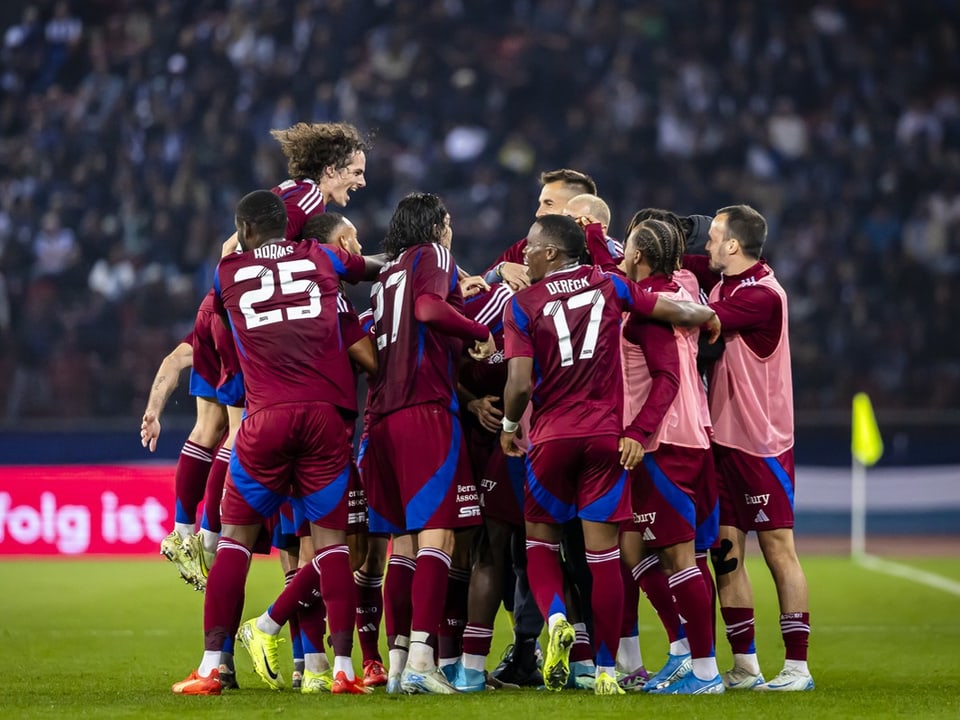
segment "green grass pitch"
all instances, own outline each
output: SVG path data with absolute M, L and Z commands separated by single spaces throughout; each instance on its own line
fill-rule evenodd
M 583 692 L 505 691 L 455 697 L 388 697 L 381 690 L 368 697 L 300 696 L 290 691 L 271 692 L 257 680 L 242 649 L 238 649 L 237 664 L 241 690 L 216 698 L 173 696 L 169 687 L 197 665 L 202 651 L 202 597 L 182 584 L 166 561 L 0 561 L 0 718 L 210 718 L 314 717 L 413 720 L 449 717 L 569 718 L 711 718 L 804 718 L 960 718 L 960 598 L 946 592 L 860 568 L 844 558 L 804 557 L 811 590 L 812 627 L 810 663 L 818 688 L 811 693 L 770 695 L 747 693 L 695 698 L 645 696 L 598 698 Z M 774 589 L 764 568 L 755 560 L 750 567 L 757 600 L 757 644 L 762 668 L 769 678 L 778 671 L 783 659 Z M 260 612 L 279 590 L 282 576 L 275 558 L 256 559 L 247 589 L 245 618 Z M 647 668 L 656 669 L 664 658 L 667 644 L 651 610 L 641 599 L 641 641 Z M 960 559 L 927 560 L 916 559 L 917 566 L 953 578 L 960 577 Z M 500 618 L 493 650 L 497 656 L 510 639 L 506 617 Z M 725 670 L 731 662 L 728 646 L 722 639 L 717 650 L 720 667 Z

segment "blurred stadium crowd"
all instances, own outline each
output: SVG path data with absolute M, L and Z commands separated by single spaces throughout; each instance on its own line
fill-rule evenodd
M 535 212 L 539 171 L 567 166 L 591 173 L 615 213 L 611 233 L 617 236 L 634 210 L 650 205 L 703 214 L 734 201 L 754 204 L 771 222 L 767 256 L 790 294 L 797 409 L 847 409 L 854 390 L 867 389 L 881 409 L 960 407 L 960 335 L 952 318 L 960 304 L 960 9 L 958 1 L 728 2 L 721 0 L 112 0 L 36 0 L 0 8 L 0 418 L 140 415 L 157 363 L 190 328 L 241 194 L 286 178 L 285 163 L 268 130 L 303 120 L 346 120 L 371 134 L 367 185 L 346 208 L 368 252 L 376 249 L 396 200 L 413 188 L 439 192 L 453 215 L 454 252 L 463 268 L 481 272 L 502 249 L 525 234 Z

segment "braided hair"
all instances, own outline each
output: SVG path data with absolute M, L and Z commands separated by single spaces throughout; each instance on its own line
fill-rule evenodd
M 680 232 L 668 222 L 657 220 L 644 220 L 635 226 L 632 232 L 633 241 L 642 253 L 653 274 L 670 275 L 680 267 L 684 245 Z

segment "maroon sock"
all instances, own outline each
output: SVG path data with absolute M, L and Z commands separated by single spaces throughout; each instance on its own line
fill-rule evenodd
M 300 608 L 296 615 L 298 622 L 305 653 L 324 653 L 326 629 L 326 607 L 322 601 L 317 601 L 309 606 Z
M 247 548 L 229 538 L 221 538 L 218 544 L 217 552 L 207 580 L 207 588 L 204 600 L 204 638 L 205 650 L 222 650 L 225 639 L 231 636 L 234 626 L 239 624 L 238 617 L 243 605 L 245 584 L 250 562 L 251 554 Z
M 632 576 L 630 569 L 621 562 L 621 575 L 624 593 L 624 603 L 620 629 L 620 638 L 631 637 L 638 635 L 638 618 L 639 588 Z
M 731 647 L 732 652 L 736 654 L 750 654 L 755 653 L 755 645 L 754 608 L 721 607 L 721 613 L 726 626 L 726 635 Z
M 705 658 L 713 656 L 713 641 L 709 617 L 710 603 L 701 574 L 700 568 L 694 565 L 671 575 L 668 582 L 673 594 L 675 604 L 678 615 L 683 618 L 692 658 Z
M 575 633 L 575 641 L 570 651 L 569 658 L 569 662 L 593 662 L 595 658 L 595 648 L 593 643 L 584 623 L 574 623 Z
M 709 613 L 712 642 L 716 649 L 716 603 L 717 599 L 716 586 L 711 571 L 707 553 L 696 553 L 696 560 L 697 564 L 700 569 L 702 578 L 710 600 L 710 609 Z
M 463 653 L 487 657 L 489 655 L 491 647 L 493 631 L 493 625 L 481 625 L 470 623 L 465 626 L 463 637 Z
M 669 642 L 675 642 L 680 638 L 681 624 L 673 601 L 673 597 L 666 576 L 663 572 L 658 557 L 654 555 L 646 558 L 633 568 L 632 573 L 642 591 L 655 610 L 667 634 Z
M 229 465 L 231 449 L 221 447 L 214 458 L 207 477 L 204 498 L 204 515 L 205 519 L 204 528 L 215 533 L 221 532 L 220 506 L 223 493 L 226 475 Z
M 301 648 L 300 638 L 299 611 L 293 613 L 288 622 L 291 639 L 291 645 L 293 649 L 293 655 L 295 660 L 302 659 L 302 649 L 299 650 L 301 654 L 297 656 L 298 648 Z M 291 569 L 285 572 L 285 587 L 289 585 L 297 574 L 297 569 Z
M 463 635 L 466 624 L 470 573 L 469 569 L 451 567 L 449 572 L 446 599 L 438 640 L 438 654 L 440 658 L 458 658 L 462 653 Z
M 808 612 L 797 612 L 795 613 L 784 613 L 780 615 L 781 632 L 786 650 L 785 657 L 788 660 L 806 661 L 807 657 L 810 629 Z
M 383 613 L 383 594 L 382 590 L 383 576 L 366 574 L 361 570 L 353 574 L 357 590 L 357 601 L 356 626 L 364 663 L 374 660 L 378 662 L 382 661 L 379 651 L 379 642 L 380 626 Z
M 388 649 L 397 649 L 396 638 L 400 636 L 409 638 L 412 618 L 412 587 L 416 563 L 414 559 L 396 555 L 390 556 L 384 583 L 384 619 L 388 645 Z
M 321 592 L 326 609 L 332 647 L 336 656 L 351 657 L 357 601 L 356 587 L 354 583 L 350 563 L 349 550 L 346 544 L 337 544 L 328 546 L 319 550 L 311 563 L 318 568 L 318 573 L 324 580 L 321 584 Z
M 563 588 L 563 577 L 559 562 L 559 544 L 536 539 L 528 538 L 526 542 L 528 582 L 537 605 L 544 619 L 549 621 L 550 616 L 560 612 L 566 616 L 566 609 Z
M 321 588 L 319 566 L 315 561 L 297 570 L 290 581 L 268 610 L 269 617 L 282 626 L 286 624 L 302 608 L 309 605 L 316 604 Z
M 204 495 L 204 490 L 213 459 L 213 450 L 199 445 L 187 439 L 182 449 L 176 466 L 175 477 L 175 494 L 176 498 L 175 517 L 175 523 L 195 524 L 197 508 Z
M 593 642 L 596 665 L 604 667 L 614 667 L 616 655 L 619 647 L 620 629 L 623 612 L 623 582 L 620 566 L 620 553 L 618 545 L 601 551 L 586 551 L 586 560 L 592 576 Z
M 450 556 L 438 548 L 424 547 L 417 552 L 416 568 L 411 589 L 411 598 L 413 609 L 411 625 L 411 633 L 424 633 L 431 639 L 437 636 L 442 618 L 450 572 Z

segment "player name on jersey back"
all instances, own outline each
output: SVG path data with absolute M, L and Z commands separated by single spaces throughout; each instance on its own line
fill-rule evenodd
M 575 292 L 582 289 L 590 286 L 590 280 L 587 278 L 574 278 L 572 279 L 563 279 L 548 281 L 545 284 L 547 291 L 554 295 L 559 294 L 563 294 Z

